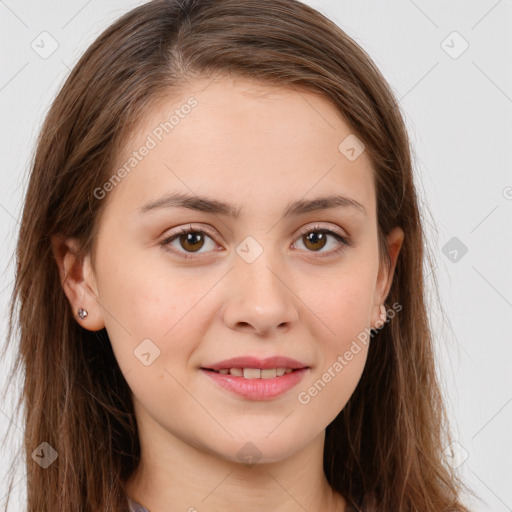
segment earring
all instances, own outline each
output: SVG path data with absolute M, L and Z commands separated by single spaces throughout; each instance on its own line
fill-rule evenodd
M 387 317 L 387 313 L 386 308 L 384 304 L 381 304 L 380 307 L 380 314 L 382 321 L 386 321 Z
M 87 310 L 83 309 L 84 308 L 79 308 L 77 313 L 79 318 L 82 319 L 86 318 L 88 314 Z

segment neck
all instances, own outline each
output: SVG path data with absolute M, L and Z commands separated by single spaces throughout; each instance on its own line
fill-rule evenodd
M 323 470 L 323 451 L 325 431 L 310 443 L 288 457 L 275 462 L 257 463 L 250 466 L 237 461 L 228 460 L 216 453 L 209 452 L 203 447 L 192 446 L 183 439 L 165 430 L 149 417 L 144 417 L 142 421 L 138 421 L 141 450 L 140 465 L 126 483 L 127 495 L 153 512 L 162 512 L 172 510 L 221 512 L 231 508 L 235 505 L 246 512 L 259 512 L 264 509 L 279 512 L 296 512 L 301 510 L 331 512 L 346 512 L 346 503 L 343 497 L 330 487 Z

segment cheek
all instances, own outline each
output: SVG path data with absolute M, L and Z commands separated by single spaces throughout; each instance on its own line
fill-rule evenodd
M 307 383 L 302 386 L 298 393 L 298 403 L 305 407 L 308 413 L 322 419 L 326 425 L 341 411 L 351 396 L 359 381 L 365 366 L 368 351 L 372 304 L 375 286 L 375 270 L 370 261 L 361 259 L 358 265 L 329 276 L 329 279 L 322 280 L 323 287 L 309 288 L 304 300 L 310 308 L 314 316 L 321 320 L 317 325 L 321 328 L 310 333 L 318 348 L 318 367 Z
M 168 279 L 162 271 L 154 266 L 127 257 L 122 262 L 105 259 L 99 279 L 101 286 L 101 299 L 106 327 L 114 352 L 123 372 L 133 367 L 134 363 L 141 363 L 137 359 L 137 350 L 141 343 L 146 343 L 152 356 L 161 360 L 168 350 L 179 351 L 185 356 L 186 344 L 179 341 L 180 337 L 175 335 L 187 320 L 188 315 L 193 309 L 195 293 L 192 287 L 178 278 Z M 168 342 L 174 340 L 172 348 Z
M 317 316 L 325 327 L 325 332 L 333 347 L 341 350 L 346 343 L 370 325 L 373 299 L 375 288 L 374 268 L 370 265 L 361 264 L 356 267 L 347 267 L 337 272 L 330 272 L 329 275 L 317 281 L 317 286 L 311 287 L 311 277 L 307 277 L 302 286 L 304 301 L 313 314 Z
M 330 358 L 326 365 L 317 369 L 314 376 L 298 390 L 296 396 L 298 411 L 303 418 L 315 418 L 313 427 L 318 428 L 319 424 L 323 429 L 332 422 L 344 408 L 352 395 L 361 377 L 366 361 L 369 346 L 362 343 L 349 344 L 347 350 L 339 351 Z
M 350 274 L 331 282 L 327 292 L 323 294 L 323 299 L 310 297 L 315 304 L 314 314 L 321 319 L 322 328 L 310 334 L 317 344 L 318 365 L 309 379 L 297 391 L 297 402 L 303 413 L 325 426 L 332 422 L 346 404 L 355 390 L 365 367 L 370 339 L 369 332 L 371 306 L 373 294 L 369 278 L 362 274 Z

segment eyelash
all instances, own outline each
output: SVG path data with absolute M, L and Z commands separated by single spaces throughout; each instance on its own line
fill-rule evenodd
M 347 247 L 353 247 L 354 245 L 353 241 L 348 237 L 343 236 L 337 232 L 317 225 L 315 225 L 303 230 L 299 233 L 298 239 L 310 233 L 317 232 L 333 236 L 340 243 L 338 248 L 324 253 L 318 253 L 319 257 L 325 257 L 332 256 L 341 252 Z M 169 244 L 180 237 L 180 236 L 192 233 L 199 233 L 208 235 L 214 241 L 214 235 L 209 230 L 201 229 L 194 229 L 192 225 L 188 227 L 183 227 L 176 233 L 170 235 L 164 239 L 158 244 L 164 248 L 164 249 L 186 259 L 195 259 L 200 257 L 183 251 L 178 251 L 168 248 Z M 313 253 L 315 251 L 307 251 Z

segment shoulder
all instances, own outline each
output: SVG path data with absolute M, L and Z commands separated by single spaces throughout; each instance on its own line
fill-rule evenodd
M 146 508 L 135 501 L 128 497 L 127 498 L 129 506 L 130 512 L 150 512 Z

